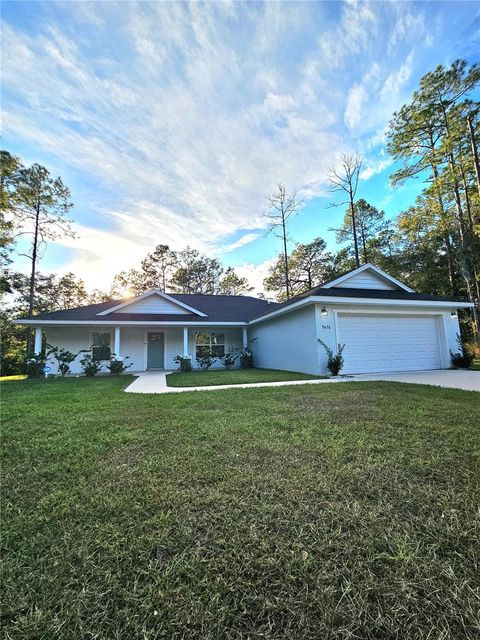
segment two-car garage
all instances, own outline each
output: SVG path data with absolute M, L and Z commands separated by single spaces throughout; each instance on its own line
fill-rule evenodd
M 458 351 L 460 328 L 457 310 L 471 308 L 474 303 L 428 294 L 416 293 L 409 287 L 372 264 L 365 264 L 303 294 L 277 305 L 270 312 L 251 321 L 248 335 L 254 345 L 255 361 L 260 368 L 286 369 L 324 375 L 329 373 L 328 352 L 335 353 L 340 345 L 344 345 L 342 374 L 387 373 L 445 369 L 451 366 L 450 354 Z
M 337 329 L 338 343 L 345 344 L 343 373 L 357 373 L 403 371 L 438 369 L 442 368 L 440 336 L 441 326 L 441 315 L 422 315 L 339 313 L 337 317 Z

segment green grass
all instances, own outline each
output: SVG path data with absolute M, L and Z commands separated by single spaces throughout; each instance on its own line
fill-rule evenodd
M 215 370 L 203 371 L 194 371 L 186 373 L 177 372 L 170 374 L 166 377 L 168 387 L 187 387 L 221 385 L 267 382 L 317 379 L 327 376 L 315 376 L 303 373 L 278 370 L 252 368 L 252 369 Z
M 3 385 L 2 490 L 3 562 L 2 637 L 10 639 L 81 640 L 165 639 L 172 640 L 354 640 L 473 639 L 479 637 L 479 437 L 480 393 L 383 382 L 244 389 L 164 395 L 137 395 L 121 393 L 132 377 L 13 382 Z
M 471 369 L 476 370 L 480 370 L 480 359 L 475 359 L 472 364 Z

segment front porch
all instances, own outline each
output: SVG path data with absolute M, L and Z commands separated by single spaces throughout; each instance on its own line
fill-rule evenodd
M 177 368 L 174 358 L 179 355 L 191 355 L 192 365 L 196 367 L 195 359 L 199 347 L 212 348 L 218 357 L 212 368 L 222 368 L 221 357 L 230 348 L 240 348 L 248 346 L 247 326 L 224 326 L 220 325 L 208 326 L 176 326 L 157 324 L 148 324 L 132 326 L 103 324 L 101 325 L 63 325 L 35 327 L 35 352 L 40 354 L 42 347 L 42 337 L 45 333 L 47 344 L 61 347 L 75 353 L 84 350 L 91 350 L 101 362 L 106 360 L 110 352 L 121 358 L 128 358 L 127 362 L 132 364 L 128 372 L 141 372 L 151 370 L 173 370 Z M 77 375 L 81 373 L 80 354 L 71 365 L 71 373 Z M 51 372 L 56 373 L 55 362 L 50 362 Z

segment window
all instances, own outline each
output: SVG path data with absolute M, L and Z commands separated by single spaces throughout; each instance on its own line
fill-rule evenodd
M 98 361 L 109 360 L 111 353 L 111 333 L 96 333 L 95 331 L 92 335 L 92 356 L 94 360 Z
M 210 351 L 214 357 L 221 358 L 225 355 L 225 345 L 224 334 L 218 333 L 197 333 L 195 342 L 196 348 L 195 356 L 198 357 Z

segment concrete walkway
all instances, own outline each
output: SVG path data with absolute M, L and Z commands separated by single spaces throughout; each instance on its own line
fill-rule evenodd
M 166 377 L 170 372 L 157 371 L 140 373 L 133 383 L 124 390 L 130 393 L 176 393 L 196 391 L 212 391 L 221 389 L 242 388 L 273 387 L 312 384 L 328 384 L 342 382 L 381 381 L 389 381 L 422 384 L 476 391 L 480 391 L 480 371 L 447 370 L 423 372 L 408 372 L 385 374 L 365 374 L 335 378 L 291 381 L 270 382 L 192 387 L 167 387 Z

